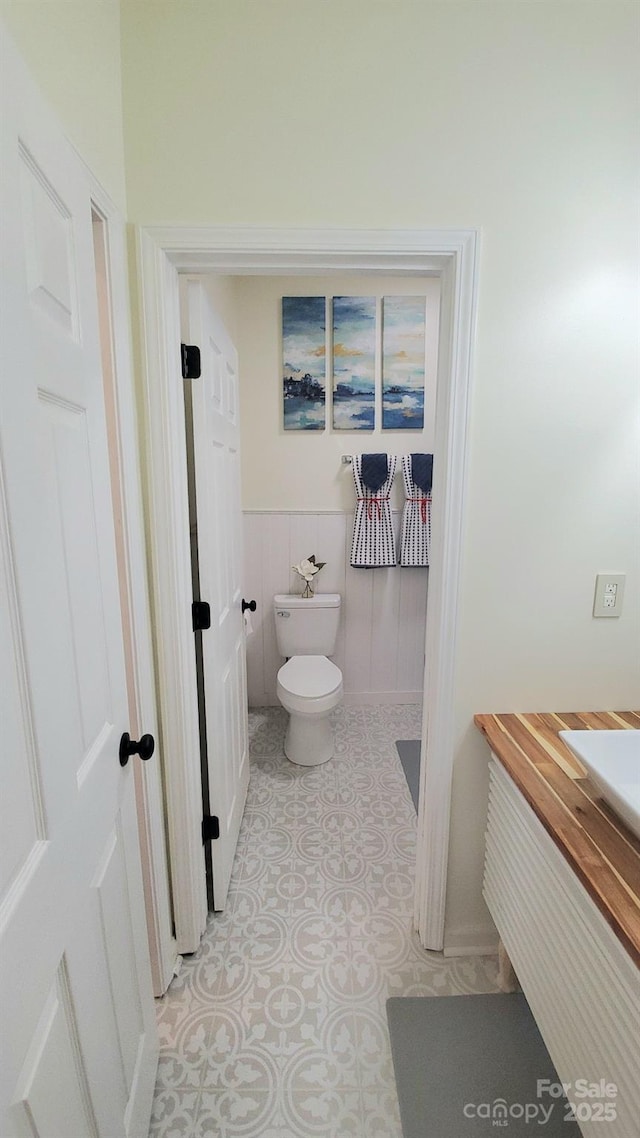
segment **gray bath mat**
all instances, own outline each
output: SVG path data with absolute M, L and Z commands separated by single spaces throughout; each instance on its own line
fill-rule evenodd
M 546 1092 L 538 1096 L 538 1080 L 545 1080 L 556 1089 L 559 1079 L 524 996 L 516 993 L 449 997 L 395 997 L 387 1000 L 387 1013 L 404 1138 L 476 1138 L 504 1132 L 511 1138 L 522 1138 L 536 1131 L 548 1138 L 581 1138 L 576 1122 L 565 1121 L 567 1102 Z
M 420 756 L 421 744 L 420 740 L 401 740 L 396 742 L 396 746 L 409 788 L 412 796 L 416 811 L 418 810 L 420 771 Z

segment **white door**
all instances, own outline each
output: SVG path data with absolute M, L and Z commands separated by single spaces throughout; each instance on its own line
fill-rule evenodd
M 3 1039 L 0 1084 L 0 1135 L 10 1138 L 142 1138 L 148 1131 L 157 1057 L 133 790 L 133 758 L 123 770 L 117 753 L 128 719 L 98 332 L 89 183 L 82 164 L 63 137 L 7 38 L 1 35 L 2 106 L 0 148 L 1 269 L 0 452 L 0 719 L 2 726 L 0 820 L 0 1011 Z
M 206 761 L 210 814 L 218 818 L 219 836 L 211 845 L 214 908 L 220 910 L 225 904 L 249 780 L 245 639 L 242 607 L 242 521 L 240 484 L 239 405 L 237 354 L 220 318 L 214 311 L 202 283 L 190 280 L 183 282 L 183 329 L 189 343 L 201 348 L 201 378 L 186 381 L 191 391 L 198 561 L 200 598 L 211 606 L 211 628 L 202 632 L 202 665 L 204 685 Z

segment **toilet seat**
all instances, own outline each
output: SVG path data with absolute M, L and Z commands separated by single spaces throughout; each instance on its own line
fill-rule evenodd
M 332 694 L 342 682 L 342 672 L 326 656 L 292 656 L 278 671 L 278 680 L 284 691 L 294 696 L 312 699 L 326 696 Z
M 342 671 L 325 656 L 294 656 L 280 668 L 277 678 L 277 692 L 279 700 L 288 711 L 308 716 L 325 714 L 336 706 L 341 701 L 343 693 Z

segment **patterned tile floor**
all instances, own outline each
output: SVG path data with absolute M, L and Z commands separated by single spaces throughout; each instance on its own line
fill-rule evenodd
M 297 768 L 283 756 L 285 714 L 279 707 L 250 712 L 251 780 L 227 908 L 211 917 L 199 952 L 187 959 L 165 998 L 157 1002 L 161 1052 L 150 1138 L 400 1138 L 401 1132 L 384 1003 L 390 995 L 445 995 L 496 990 L 497 961 L 493 958 L 447 959 L 423 952 L 412 929 L 416 815 L 393 741 L 420 736 L 420 708 L 411 705 L 342 707 L 335 715 L 336 755 L 319 768 Z

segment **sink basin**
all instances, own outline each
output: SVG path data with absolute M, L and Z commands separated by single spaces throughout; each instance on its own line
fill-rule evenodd
M 609 805 L 636 835 L 640 838 L 640 730 L 564 730 L 559 732 L 560 736 L 574 752 L 586 769 L 590 778 L 598 788 L 602 796 Z

